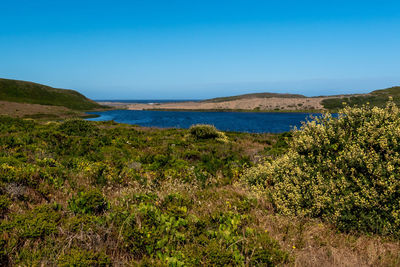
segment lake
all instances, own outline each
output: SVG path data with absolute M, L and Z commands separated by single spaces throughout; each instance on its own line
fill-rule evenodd
M 167 128 L 171 127 L 178 128 L 188 128 L 194 124 L 209 124 L 213 125 L 218 129 L 224 131 L 232 131 L 256 133 L 279 133 L 289 131 L 295 126 L 299 128 L 302 122 L 311 116 L 317 116 L 321 114 L 300 113 L 263 112 L 203 112 L 181 111 L 162 111 L 140 110 L 112 110 L 101 112 L 88 112 L 88 114 L 97 114 L 99 117 L 87 119 L 93 121 L 105 121 L 114 120 L 115 122 L 139 125 L 141 126 Z

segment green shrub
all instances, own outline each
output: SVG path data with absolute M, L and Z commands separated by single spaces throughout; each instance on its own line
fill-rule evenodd
M 42 205 L 37 207 L 30 211 L 17 215 L 7 222 L 5 222 L 1 225 L 0 230 L 4 230 L 10 233 L 14 233 L 17 238 L 24 239 L 31 239 L 44 238 L 44 237 L 55 233 L 58 231 L 57 227 L 61 218 L 61 215 L 59 211 L 60 206 L 56 205 Z
M 251 238 L 249 244 L 248 250 L 254 251 L 251 258 L 251 266 L 274 266 L 278 265 L 282 263 L 288 263 L 292 260 L 287 252 L 282 250 L 279 244 L 276 240 L 272 239 L 269 234 L 265 232 L 250 234 Z M 252 232 L 248 230 L 247 232 Z
M 11 206 L 11 201 L 9 197 L 6 195 L 0 195 L 0 217 L 8 211 L 10 204 Z
M 84 267 L 85 266 L 92 266 L 96 267 L 111 266 L 111 261 L 108 256 L 103 253 L 79 249 L 71 249 L 68 253 L 61 256 L 58 261 L 58 265 L 67 267 L 68 266 Z
M 191 252 L 195 252 L 194 256 L 192 260 L 202 261 L 201 264 L 198 262 L 193 263 L 193 265 L 216 266 L 238 266 L 243 259 L 235 259 L 235 255 L 233 249 L 227 249 L 226 246 L 222 245 L 218 239 L 211 239 L 205 247 L 201 247 L 197 248 L 193 248 Z
M 40 177 L 38 173 L 39 168 L 31 164 L 25 164 L 21 166 L 15 167 L 4 163 L 0 165 L 0 181 L 3 181 L 7 183 L 11 183 L 17 186 L 24 186 L 35 187 L 39 184 Z
M 188 209 L 192 205 L 192 201 L 188 196 L 177 193 L 174 194 L 170 194 L 165 197 L 161 203 L 161 207 L 165 210 L 170 214 L 172 214 L 176 216 L 185 216 Z
M 90 214 L 82 214 L 78 213 L 73 216 L 69 216 L 65 219 L 64 224 L 64 229 L 66 229 L 71 232 L 76 233 L 82 231 L 96 230 L 96 227 L 100 219 L 101 221 L 101 216 L 92 215 Z
M 250 184 L 261 187 L 268 195 L 277 211 L 286 215 L 296 215 L 322 218 L 337 225 L 339 229 L 346 231 L 356 230 L 364 232 L 400 236 L 400 112 L 395 104 L 389 102 L 385 108 L 364 106 L 357 108 L 347 107 L 341 110 L 339 118 L 334 118 L 328 114 L 307 123 L 298 131 L 294 131 L 294 135 L 286 154 L 271 163 L 266 163 L 248 170 L 244 177 Z
M 13 118 L 5 116 L 0 116 L 0 132 L 10 132 L 23 131 L 27 131 L 33 129 L 36 124 L 34 121 L 17 118 Z
M 200 124 L 196 124 L 198 125 L 192 125 L 189 129 L 190 135 L 194 138 L 198 140 L 214 139 L 219 142 L 223 143 L 227 143 L 230 141 L 229 140 L 225 133 L 219 131 L 212 125 Z
M 78 194 L 71 198 L 68 202 L 68 206 L 70 210 L 76 213 L 91 214 L 99 214 L 103 212 L 108 209 L 108 204 L 106 200 L 101 192 L 97 190 L 91 190 L 84 192 L 78 192 Z
M 94 134 L 95 132 L 96 127 L 91 123 L 87 121 L 79 119 L 72 119 L 66 121 L 59 125 L 59 130 L 66 134 L 70 135 L 79 136 L 88 136 Z
M 215 127 L 211 125 L 198 124 L 196 125 L 192 125 L 189 130 L 191 135 L 195 138 L 198 139 L 215 139 L 219 137 L 218 131 Z
M 9 264 L 9 258 L 8 254 L 6 250 L 6 246 L 7 244 L 6 240 L 5 240 L 1 238 L 0 241 L 0 266 L 8 266 Z
M 285 263 L 290 261 L 288 253 L 281 250 L 280 245 L 270 237 L 268 233 L 247 226 L 251 219 L 249 215 L 229 211 L 224 213 L 220 212 L 213 214 L 205 221 L 197 220 L 196 225 L 197 231 L 190 229 L 197 235 L 196 239 L 197 245 L 189 244 L 183 249 L 185 254 L 192 265 L 217 266 L 274 266 Z M 200 230 L 204 233 L 198 232 Z
M 177 244 L 185 241 L 185 235 L 183 231 L 189 222 L 183 217 L 177 217 L 164 213 L 158 208 L 152 204 L 140 203 L 137 207 L 134 214 L 130 215 L 125 221 L 125 225 L 122 232 L 126 246 L 137 258 L 147 254 L 160 257 L 160 254 L 168 253 L 176 248 Z

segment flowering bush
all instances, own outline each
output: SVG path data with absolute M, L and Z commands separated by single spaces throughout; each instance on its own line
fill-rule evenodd
M 203 139 L 215 139 L 220 142 L 225 143 L 229 141 L 227 137 L 224 133 L 217 130 L 214 125 L 200 124 L 195 124 L 197 125 L 192 125 L 189 130 L 190 133 L 192 137 L 199 140 Z
M 192 136 L 198 139 L 214 139 L 218 137 L 218 130 L 212 125 L 198 124 L 196 125 L 192 125 L 189 130 Z
M 393 102 L 389 102 L 385 108 L 371 107 L 367 105 L 360 107 L 346 107 L 340 111 L 339 118 L 333 118 L 329 113 L 304 124 L 300 130 L 295 130 L 287 153 L 271 163 L 268 162 L 248 170 L 243 178 L 252 185 L 257 186 L 270 197 L 275 209 L 281 214 L 317 217 L 336 224 L 339 229 L 346 231 L 356 230 L 364 232 L 400 236 L 400 113 L 398 108 Z

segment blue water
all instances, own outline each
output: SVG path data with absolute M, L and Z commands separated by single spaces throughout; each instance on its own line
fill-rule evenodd
M 305 121 L 310 115 L 317 116 L 321 114 L 299 113 L 263 113 L 241 112 L 203 112 L 169 111 L 132 110 L 131 110 L 113 110 L 101 112 L 89 112 L 89 114 L 98 114 L 99 117 L 87 119 L 93 121 L 104 121 L 113 120 L 120 123 L 124 123 L 150 127 L 157 127 L 166 128 L 170 127 L 179 128 L 188 128 L 194 124 L 213 124 L 218 130 L 258 133 L 279 133 L 289 131 L 295 126 L 300 127 L 302 121 Z

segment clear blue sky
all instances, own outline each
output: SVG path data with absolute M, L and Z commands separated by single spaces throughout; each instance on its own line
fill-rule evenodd
M 195 99 L 255 92 L 285 92 L 318 95 L 340 93 L 364 92 L 400 84 L 400 1 L 336 1 L 234 0 L 131 1 L 51 0 L 1 0 L 0 8 L 0 77 L 32 81 L 57 87 L 75 89 L 94 99 Z

